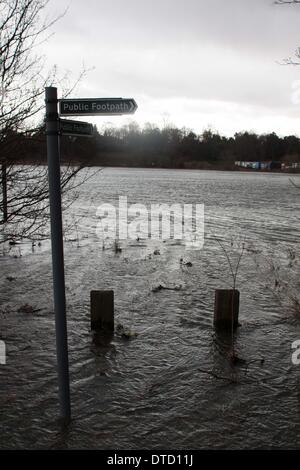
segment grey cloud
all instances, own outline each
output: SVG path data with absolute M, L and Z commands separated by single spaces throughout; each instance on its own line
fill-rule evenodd
M 275 6 L 271 0 L 125 0 L 85 0 L 72 0 L 67 15 L 55 26 L 56 34 L 44 49 L 49 61 L 77 72 L 83 60 L 87 66 L 95 66 L 95 70 L 88 75 L 83 88 L 91 93 L 120 94 L 144 96 L 151 100 L 177 99 L 202 100 L 236 104 L 249 107 L 249 113 L 256 107 L 272 114 L 277 110 L 293 117 L 297 114 L 296 107 L 291 103 L 292 84 L 299 76 L 300 68 L 280 66 L 277 62 L 291 54 L 300 42 L 299 28 L 300 6 Z M 49 3 L 58 10 L 64 6 L 62 0 L 53 0 Z

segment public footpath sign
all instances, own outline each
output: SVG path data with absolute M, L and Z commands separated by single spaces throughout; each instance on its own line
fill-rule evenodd
M 60 119 L 60 133 L 63 135 L 79 136 L 88 137 L 93 135 L 93 125 L 89 123 L 80 121 Z
M 60 119 L 58 111 L 58 102 L 60 116 L 99 115 L 115 115 L 132 114 L 137 110 L 137 105 L 134 99 L 130 98 L 64 99 L 58 100 L 56 87 L 46 87 L 45 92 L 46 114 L 47 157 L 48 163 L 49 196 L 50 208 L 53 286 L 55 321 L 59 399 L 61 416 L 66 424 L 71 418 L 71 408 L 68 351 L 65 287 L 63 241 L 63 232 L 61 202 L 60 157 L 60 135 L 90 136 L 93 130 L 92 125 L 85 122 Z
M 137 104 L 133 98 L 98 98 L 92 99 L 63 99 L 59 101 L 60 115 L 65 116 L 100 115 L 115 115 L 134 114 L 137 108 Z

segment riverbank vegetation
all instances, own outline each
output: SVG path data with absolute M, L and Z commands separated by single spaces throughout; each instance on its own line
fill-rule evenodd
M 252 132 L 243 132 L 237 133 L 232 137 L 226 137 L 211 129 L 207 129 L 198 135 L 188 128 L 177 128 L 173 126 L 167 126 L 162 129 L 155 125 L 150 123 L 141 128 L 136 122 L 132 122 L 120 128 L 105 125 L 100 132 L 95 126 L 92 138 L 62 136 L 62 161 L 67 162 L 80 163 L 86 165 L 109 166 L 169 168 L 194 169 L 209 169 L 238 170 L 235 161 L 273 161 L 285 163 L 294 162 L 300 162 L 300 138 L 293 135 L 280 137 L 275 133 L 259 135 Z M 7 137 L 7 141 L 2 143 L 1 147 L 5 145 L 6 149 L 2 153 L 11 162 L 46 163 L 46 151 L 44 129 L 40 128 L 37 132 L 23 133 L 11 132 Z

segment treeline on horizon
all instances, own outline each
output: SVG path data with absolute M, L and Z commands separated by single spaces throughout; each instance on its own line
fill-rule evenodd
M 93 137 L 81 137 L 61 136 L 61 152 L 62 162 L 69 162 L 80 163 L 84 165 L 170 168 L 205 169 L 220 169 L 229 170 L 236 169 L 234 161 L 265 161 L 300 162 L 300 138 L 293 135 L 281 137 L 274 133 L 259 135 L 252 132 L 240 132 L 231 137 L 222 136 L 217 132 L 210 129 L 205 130 L 200 134 L 196 134 L 192 130 L 168 126 L 161 129 L 153 124 L 147 124 L 141 129 L 134 121 L 120 128 L 107 126 L 100 133 L 95 126 Z M 0 143 L 1 160 L 12 162 L 44 163 L 46 159 L 46 142 L 44 128 L 35 132 L 25 133 L 7 133 Z

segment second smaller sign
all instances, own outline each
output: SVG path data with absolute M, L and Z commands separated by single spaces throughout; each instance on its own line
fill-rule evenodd
M 80 121 L 60 119 L 60 133 L 63 135 L 84 136 L 92 136 L 93 134 L 93 125 L 89 123 Z

